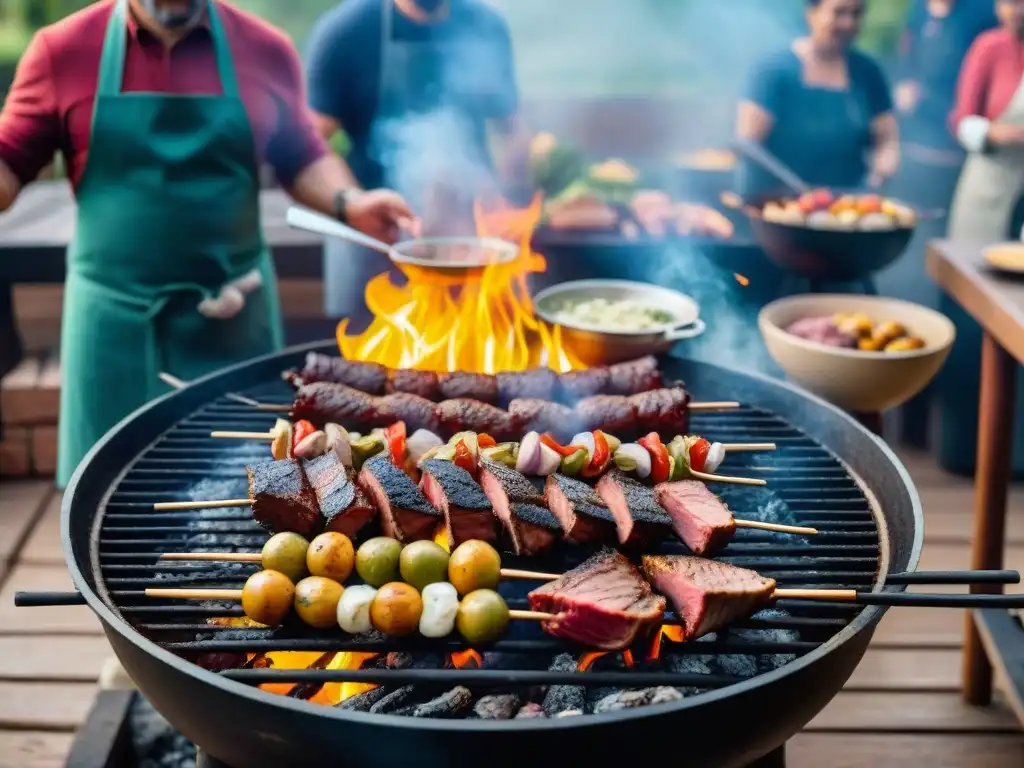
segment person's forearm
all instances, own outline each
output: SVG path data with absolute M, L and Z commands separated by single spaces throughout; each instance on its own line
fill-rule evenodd
M 358 183 L 344 160 L 332 152 L 321 157 L 302 170 L 288 189 L 289 194 L 298 203 L 325 214 L 333 215 L 337 196 L 340 191 L 358 187 Z
M 22 186 L 18 177 L 4 161 L 0 160 L 0 212 L 7 210 L 15 201 L 20 192 Z
M 887 113 L 876 118 L 871 129 L 874 135 L 874 146 L 870 165 L 871 169 L 871 176 L 870 183 L 877 185 L 894 176 L 898 170 L 900 161 L 900 139 L 898 123 L 893 115 Z

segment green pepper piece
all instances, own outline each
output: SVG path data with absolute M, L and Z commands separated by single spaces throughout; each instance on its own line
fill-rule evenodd
M 516 461 L 514 454 L 514 443 L 502 443 L 481 450 L 481 456 L 491 461 L 501 463 L 514 469 Z
M 637 466 L 637 462 L 629 455 L 616 452 L 613 455 L 613 461 L 618 469 L 624 472 L 632 472 L 636 470 Z
M 371 434 L 354 441 L 351 444 L 353 468 L 357 470 L 361 467 L 364 462 L 369 459 L 385 450 L 386 446 L 382 437 Z
M 614 454 L 622 444 L 622 441 L 616 437 L 602 430 L 602 432 L 606 440 L 610 453 Z
M 583 448 L 579 448 L 571 454 L 562 458 L 560 466 L 560 472 L 564 475 L 571 477 L 579 475 L 588 463 L 588 452 Z

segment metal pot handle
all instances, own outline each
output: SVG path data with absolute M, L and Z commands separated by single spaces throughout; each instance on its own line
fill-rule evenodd
M 703 320 L 698 318 L 690 326 L 683 328 L 666 331 L 663 336 L 666 341 L 677 341 L 695 338 L 704 332 L 706 325 Z

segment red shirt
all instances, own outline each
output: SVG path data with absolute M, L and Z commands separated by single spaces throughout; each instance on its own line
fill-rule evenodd
M 0 157 L 25 184 L 34 179 L 59 150 L 64 155 L 71 182 L 77 185 L 85 168 L 90 140 L 94 101 L 105 32 L 115 0 L 102 0 L 39 31 L 20 60 L 12 87 L 0 116 Z M 231 50 L 240 92 L 252 126 L 258 163 L 271 163 L 281 184 L 288 186 L 303 169 L 328 151 L 315 128 L 307 107 L 301 64 L 296 51 L 286 35 L 254 16 L 218 0 L 214 0 Z M 202 23 L 169 50 L 129 15 L 123 82 L 124 92 L 163 92 L 175 94 L 213 94 L 222 93 L 210 30 Z
M 992 120 L 998 120 L 1019 88 L 1024 77 L 1024 45 L 1018 37 L 1003 29 L 996 29 L 984 33 L 977 38 L 966 55 L 959 75 L 955 105 L 951 118 L 954 135 L 961 120 L 970 116 L 980 116 Z

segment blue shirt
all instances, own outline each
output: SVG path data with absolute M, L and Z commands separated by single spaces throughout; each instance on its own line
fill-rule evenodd
M 754 70 L 748 82 L 745 99 L 758 105 L 773 117 L 773 127 L 764 142 L 764 147 L 811 185 L 840 188 L 856 187 L 862 184 L 867 172 L 867 155 L 872 146 L 871 122 L 892 109 L 890 88 L 880 67 L 870 56 L 856 50 L 848 52 L 848 89 L 837 89 L 805 84 L 803 80 L 803 64 L 794 52 L 788 50 L 771 56 Z M 780 182 L 766 172 L 746 161 L 741 164 L 741 193 L 748 196 L 780 187 Z
M 372 143 L 374 119 L 429 113 L 443 108 L 457 111 L 461 126 L 468 125 L 467 150 L 489 158 L 486 147 L 486 120 L 509 117 L 517 111 L 518 96 L 515 83 L 510 37 L 506 23 L 496 11 L 477 0 L 453 0 L 447 17 L 437 22 L 418 24 L 395 10 L 392 0 L 345 0 L 319 19 L 312 32 L 307 57 L 309 104 L 315 111 L 339 121 L 352 143 L 347 160 L 358 180 L 366 189 L 383 185 L 387 182 L 383 159 Z M 400 46 L 407 43 L 434 44 L 436 49 L 419 60 L 414 72 L 407 72 L 395 82 L 383 83 L 383 56 L 395 49 L 384 47 L 384 2 L 390 8 L 392 29 L 389 44 Z M 382 85 L 402 91 L 400 99 L 381 104 Z
M 909 140 L 937 149 L 956 149 L 958 144 L 948 129 L 948 116 L 953 107 L 957 80 L 962 62 L 975 38 L 983 32 L 998 25 L 993 0 L 957 0 L 945 18 L 933 17 L 928 11 L 927 0 L 915 0 L 910 12 L 902 41 L 897 71 L 899 79 L 917 82 L 922 90 L 921 98 L 914 112 L 903 119 L 905 137 Z

